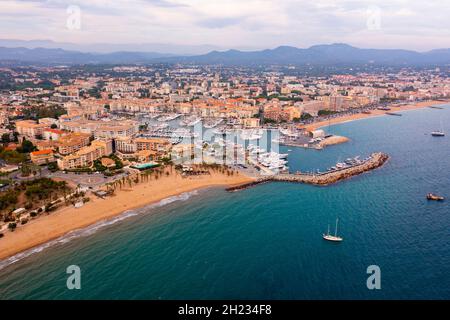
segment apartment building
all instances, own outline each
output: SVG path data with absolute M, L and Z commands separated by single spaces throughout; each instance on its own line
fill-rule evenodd
M 123 159 L 130 158 L 152 160 L 156 160 L 166 155 L 170 150 L 172 146 L 170 142 L 166 139 L 158 138 L 123 138 L 119 139 L 115 139 L 115 144 L 117 155 Z
M 45 149 L 47 150 L 42 150 L 31 152 L 30 155 L 31 160 L 34 164 L 39 165 L 47 164 L 55 161 L 54 154 L 52 149 Z
M 90 134 L 82 133 L 70 133 L 66 135 L 61 137 L 58 141 L 58 152 L 62 155 L 66 155 L 74 153 L 85 147 L 89 145 L 91 136 Z
M 133 139 L 129 137 L 125 137 L 127 138 L 121 138 L 115 139 L 115 145 L 116 151 L 120 152 L 121 153 L 127 153 L 125 154 L 135 153 L 137 150 L 137 146 Z
M 133 141 L 136 143 L 136 147 L 137 151 L 148 150 L 162 152 L 167 152 L 169 151 L 171 147 L 171 143 L 166 139 L 158 138 L 137 138 Z
M 260 119 L 258 118 L 244 118 L 242 121 L 244 127 L 251 128 L 255 128 L 260 126 Z
M 68 170 L 77 168 L 88 167 L 92 166 L 95 160 L 99 159 L 112 153 L 112 140 L 94 140 L 91 145 L 82 148 L 74 154 L 69 155 L 57 160 L 59 168 L 62 170 Z
M 114 112 L 114 111 L 123 112 L 140 112 L 153 113 L 159 111 L 161 102 L 148 99 L 118 99 L 110 101 L 110 110 Z
M 301 113 L 305 113 L 309 114 L 313 116 L 317 116 L 319 111 L 322 110 L 326 109 L 325 103 L 322 101 L 312 100 L 314 101 L 310 101 L 296 104 L 298 107 Z
M 18 135 L 24 136 L 28 138 L 34 138 L 37 136 L 42 136 L 45 129 L 49 128 L 50 127 L 46 124 L 39 124 L 32 120 L 25 120 L 21 121 L 17 121 L 15 124 L 16 124 L 16 131 L 20 134 Z
M 123 121 L 116 121 L 100 122 L 96 129 L 95 129 L 93 133 L 95 138 L 112 139 L 120 138 L 131 137 L 135 135 L 139 132 L 139 123 L 136 121 L 128 120 Z
M 51 140 L 56 141 L 60 139 L 65 133 L 64 131 L 55 129 L 44 129 L 43 134 L 43 138 L 46 140 Z
M 101 121 L 83 120 L 78 121 L 70 121 L 61 123 L 61 129 L 66 130 L 73 132 L 83 133 L 87 133 L 97 138 L 110 139 L 120 138 L 127 137 L 131 137 L 139 132 L 139 122 L 131 120 L 115 121 Z

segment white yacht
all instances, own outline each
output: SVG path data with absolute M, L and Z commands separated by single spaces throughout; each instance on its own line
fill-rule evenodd
M 431 135 L 436 137 L 440 137 L 445 136 L 445 133 L 442 131 L 435 131 L 431 132 Z
M 334 236 L 330 234 L 330 227 L 328 224 L 328 232 L 325 234 L 323 234 L 323 239 L 329 241 L 335 242 L 339 242 L 343 241 L 343 238 L 338 236 L 337 237 L 338 219 L 337 217 L 336 221 L 335 232 Z

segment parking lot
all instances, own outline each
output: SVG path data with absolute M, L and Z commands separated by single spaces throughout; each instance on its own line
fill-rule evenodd
M 88 187 L 94 189 L 106 183 L 112 182 L 112 181 L 120 179 L 125 176 L 127 176 L 127 173 L 123 173 L 115 176 L 110 177 L 106 177 L 101 173 L 94 173 L 90 174 L 84 173 L 72 173 L 56 172 L 48 175 L 48 177 L 54 178 L 58 178 L 62 179 L 67 180 L 73 183 L 73 184 Z

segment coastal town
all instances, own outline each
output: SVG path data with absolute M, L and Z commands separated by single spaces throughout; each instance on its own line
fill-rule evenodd
M 381 166 L 389 157 L 380 152 L 363 160 L 349 159 L 321 173 L 290 172 L 288 154 L 281 152 L 279 146 L 285 146 L 321 150 L 332 145 L 347 142 L 349 138 L 328 134 L 327 125 L 380 115 L 402 115 L 395 112 L 442 104 L 450 98 L 450 79 L 439 69 L 401 69 L 389 71 L 309 75 L 292 67 L 256 69 L 240 67 L 181 65 L 149 65 L 151 66 L 42 67 L 26 66 L 1 68 L 0 87 L 0 211 L 0 242 L 6 243 L 12 232 L 20 238 L 20 229 L 26 225 L 39 224 L 43 239 L 55 238 L 75 228 L 79 228 L 149 202 L 207 186 L 243 186 L 269 181 L 293 181 L 324 185 Z M 10 251 L 2 250 L 1 258 L 38 244 L 40 238 L 23 232 L 22 236 L 36 239 Z M 69 211 L 76 215 L 69 223 L 56 218 Z M 109 197 L 114 197 L 114 201 L 104 201 Z M 95 204 L 96 214 L 91 212 Z

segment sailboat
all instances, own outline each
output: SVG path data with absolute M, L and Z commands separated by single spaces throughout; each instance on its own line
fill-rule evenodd
M 436 137 L 440 137 L 445 136 L 445 134 L 442 129 L 442 120 L 441 123 L 441 127 L 440 125 L 441 129 L 440 130 L 431 132 L 431 135 Z
M 334 236 L 330 234 L 330 227 L 328 224 L 328 229 L 327 234 L 323 234 L 323 239 L 328 241 L 339 242 L 343 241 L 343 238 L 337 236 L 338 218 L 336 220 L 335 234 Z
M 431 134 L 432 136 L 439 137 L 445 136 L 445 133 L 442 131 L 433 131 Z

